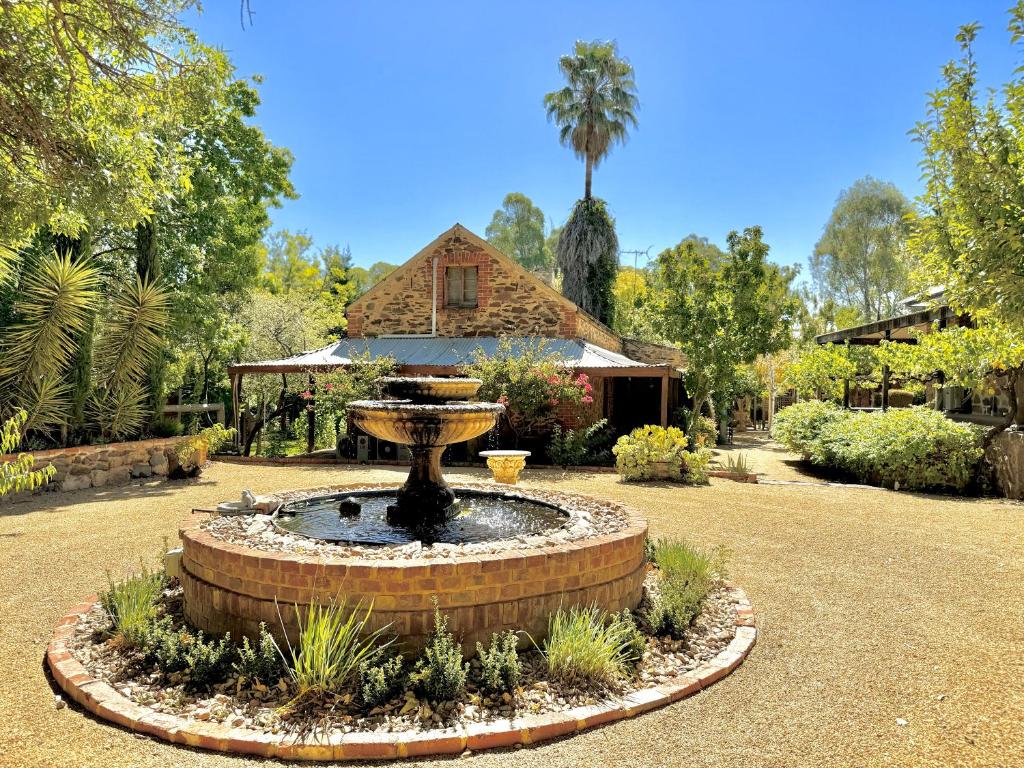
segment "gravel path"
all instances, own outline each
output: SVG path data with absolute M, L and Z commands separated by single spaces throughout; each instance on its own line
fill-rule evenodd
M 1024 504 L 808 485 L 745 485 L 717 479 L 710 488 L 684 488 L 668 484 L 624 485 L 613 475 L 526 470 L 523 484 L 607 496 L 635 505 L 649 516 L 653 533 L 685 537 L 704 545 L 724 544 L 733 551 L 730 576 L 752 599 L 761 632 L 756 649 L 738 671 L 702 694 L 656 712 L 540 747 L 475 755 L 470 764 L 481 766 L 728 766 L 1023 765 L 1024 756 Z M 237 497 L 245 486 L 260 492 L 344 482 L 400 481 L 403 472 L 393 469 L 276 468 L 213 464 L 198 481 L 52 495 L 0 509 L 0 766 L 250 766 L 261 761 L 198 752 L 156 742 L 92 719 L 73 707 L 57 710 L 41 664 L 51 626 L 82 596 L 103 587 L 107 568 L 118 574 L 154 557 L 190 508 Z M 781 455 L 759 441 L 743 446 L 758 471 L 769 473 Z M 485 473 L 463 469 L 450 477 L 481 479 Z

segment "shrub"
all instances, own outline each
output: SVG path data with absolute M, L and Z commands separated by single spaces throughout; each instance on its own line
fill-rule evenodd
M 158 571 L 151 572 L 143 567 L 141 573 L 129 577 L 119 582 L 112 581 L 108 572 L 108 590 L 100 595 L 101 605 L 109 616 L 115 633 L 121 642 L 128 648 L 145 648 L 149 643 L 154 623 L 157 618 L 157 601 L 163 588 L 163 574 Z
M 356 679 L 362 664 L 376 656 L 388 643 L 381 645 L 380 641 L 386 628 L 367 632 L 372 606 L 360 617 L 361 605 L 348 612 L 344 604 L 314 602 L 307 607 L 300 619 L 299 637 L 295 647 L 289 646 L 291 657 L 291 678 L 297 689 L 296 700 L 312 695 L 338 691 Z
M 154 421 L 152 425 L 151 431 L 154 436 L 158 438 L 167 438 L 181 436 L 184 432 L 184 426 L 180 420 L 171 418 L 166 416 L 163 416 Z
M 640 629 L 632 614 L 628 610 L 624 610 L 617 615 L 617 620 L 626 627 L 626 653 L 627 663 L 635 668 L 641 664 L 647 647 L 647 638 Z
M 487 649 L 478 641 L 477 649 L 482 669 L 481 677 L 483 690 L 493 693 L 512 692 L 518 686 L 522 671 L 517 651 L 517 638 L 513 631 L 492 634 L 490 645 Z
M 904 408 L 909 407 L 913 404 L 915 397 L 915 393 L 911 391 L 903 389 L 890 389 L 888 395 L 889 405 L 894 408 Z
M 951 421 L 937 411 L 924 407 L 899 408 L 868 413 L 841 412 L 836 406 L 809 402 L 791 406 L 778 413 L 773 434 L 793 450 L 798 451 L 815 464 L 843 471 L 863 482 L 916 490 L 963 490 L 971 483 L 983 454 L 980 428 Z
M 201 447 L 205 446 L 210 454 L 215 453 L 234 437 L 237 431 L 233 428 L 226 428 L 218 422 L 209 427 L 179 443 L 176 449 L 176 454 L 180 465 L 184 468 L 194 466 L 196 457 Z
M 740 453 L 735 456 L 731 455 L 727 457 L 727 471 L 742 475 L 746 475 L 752 473 L 752 468 L 747 458 L 744 454 Z
M 457 700 L 463 696 L 469 665 L 463 663 L 463 654 L 460 646 L 448 629 L 448 619 L 440 613 L 439 609 L 435 606 L 435 624 L 432 636 L 421 657 L 417 662 L 415 670 L 411 676 L 414 687 L 427 698 L 436 702 Z
M 637 660 L 636 628 L 631 619 L 625 621 L 620 614 L 609 615 L 594 606 L 560 609 L 550 617 L 547 637 L 542 650 L 552 679 L 569 686 L 610 685 L 622 678 Z
M 552 429 L 552 435 L 548 450 L 549 456 L 553 463 L 565 467 L 587 465 L 597 466 L 609 463 L 611 458 L 611 443 L 613 436 L 607 419 L 601 419 L 587 428 L 563 430 L 561 425 L 555 424 Z
M 655 634 L 681 638 L 699 614 L 704 602 L 718 580 L 724 577 L 724 554 L 723 550 L 707 551 L 699 549 L 682 542 L 659 539 L 654 543 L 652 559 L 659 569 L 661 578 L 647 615 L 647 620 Z
M 685 482 L 692 485 L 703 485 L 709 483 L 709 478 L 708 469 L 712 455 L 710 450 L 706 448 L 700 447 L 695 451 L 691 452 L 687 451 L 682 454 L 683 464 L 685 468 L 685 473 L 681 476 Z
M 651 477 L 652 465 L 656 462 L 668 462 L 670 466 L 669 471 L 678 477 L 680 468 L 687 445 L 687 439 L 683 431 L 675 427 L 666 428 L 653 425 L 647 425 L 633 430 L 630 434 L 619 438 L 612 450 L 616 457 L 616 467 L 624 480 L 642 480 Z
M 807 460 L 819 449 L 817 443 L 827 425 L 833 422 L 846 418 L 851 414 L 833 403 L 824 401 L 810 400 L 791 405 L 779 411 L 775 416 L 772 428 L 772 437 L 794 452 L 800 454 Z
M 271 684 L 277 681 L 284 673 L 283 658 L 275 640 L 266 627 L 265 623 L 261 622 L 259 626 L 259 633 L 257 643 L 251 643 L 248 637 L 244 637 L 241 646 L 238 650 L 237 659 L 233 666 L 233 670 L 243 682 L 253 682 L 258 681 L 264 684 Z
M 231 670 L 236 658 L 236 647 L 231 644 L 229 633 L 218 640 L 205 638 L 201 630 L 194 633 L 187 629 L 174 630 L 168 617 L 154 624 L 148 656 L 162 673 L 189 672 L 189 686 L 193 688 L 204 688 L 223 681 Z
M 381 660 L 363 662 L 360 667 L 360 695 L 365 705 L 369 708 L 381 706 L 395 696 L 402 688 L 404 681 L 403 657 L 399 655 Z
M 696 424 L 694 428 L 694 439 L 696 443 L 693 447 L 708 445 L 716 445 L 718 430 L 716 422 L 709 416 L 699 414 L 696 418 Z

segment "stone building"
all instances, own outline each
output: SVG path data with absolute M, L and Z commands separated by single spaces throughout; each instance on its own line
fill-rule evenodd
M 678 349 L 622 338 L 483 239 L 457 223 L 348 306 L 348 337 L 323 348 L 284 359 L 235 364 L 229 368 L 236 406 L 238 402 L 245 373 L 315 373 L 350 364 L 354 357 L 393 355 L 402 374 L 452 376 L 480 350 L 492 355 L 503 338 L 543 343 L 546 350 L 558 354 L 573 371 L 587 373 L 594 387 L 591 421 L 606 417 L 620 434 L 642 424 L 666 424 L 682 397 L 681 372 L 686 360 Z

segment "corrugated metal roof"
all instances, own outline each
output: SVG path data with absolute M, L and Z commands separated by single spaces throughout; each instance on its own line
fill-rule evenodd
M 501 339 L 494 337 L 462 337 L 394 338 L 379 337 L 374 338 L 344 339 L 321 349 L 282 359 L 239 364 L 231 367 L 254 371 L 263 368 L 304 370 L 350 364 L 354 358 L 366 357 L 367 353 L 373 358 L 392 356 L 400 366 L 458 366 L 471 362 L 479 349 L 488 355 L 494 355 L 498 349 Z M 542 343 L 545 351 L 559 356 L 574 368 L 650 368 L 663 367 L 633 360 L 625 356 L 580 339 L 511 337 L 507 339 L 514 345 L 529 345 Z

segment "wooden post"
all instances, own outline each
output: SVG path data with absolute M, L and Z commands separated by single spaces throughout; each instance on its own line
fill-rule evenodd
M 844 379 L 843 396 L 843 405 L 844 409 L 850 409 L 850 382 L 848 378 Z
M 882 381 L 881 404 L 882 410 L 887 410 L 889 406 L 889 396 L 890 374 L 890 370 L 888 365 L 883 365 L 882 370 Z
M 236 433 L 236 439 L 237 443 L 240 448 L 244 445 L 245 437 L 242 433 L 242 429 L 243 423 L 241 411 L 241 387 L 243 374 L 234 372 L 231 376 L 231 390 L 233 422 Z
M 310 375 L 309 380 L 309 390 L 314 393 L 312 398 L 306 402 L 307 410 L 307 453 L 312 453 L 315 449 L 315 431 L 316 427 L 315 406 L 315 380 L 314 376 Z
M 660 422 L 662 427 L 668 427 L 669 409 L 669 375 L 666 370 L 661 379 L 661 391 L 660 414 Z

